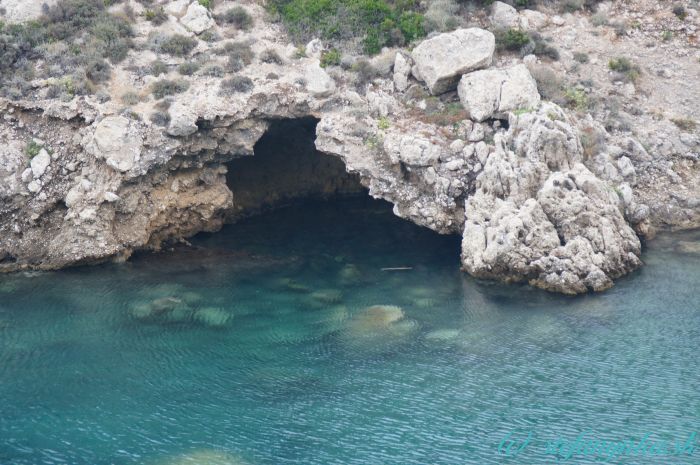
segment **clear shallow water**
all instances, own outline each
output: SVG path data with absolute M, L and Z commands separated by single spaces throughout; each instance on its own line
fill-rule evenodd
M 438 236 L 393 217 L 385 204 L 355 200 L 280 210 L 193 240 L 200 250 L 141 256 L 128 263 L 47 273 L 0 276 L 0 464 L 201 464 L 432 464 L 555 463 L 535 442 L 515 458 L 498 455 L 500 439 L 513 430 L 520 438 L 532 430 L 538 439 L 571 438 L 582 432 L 608 440 L 638 439 L 649 432 L 657 439 L 679 440 L 700 429 L 700 293 L 700 255 L 677 253 L 678 241 L 698 242 L 699 234 L 667 235 L 653 242 L 644 257 L 647 266 L 605 293 L 570 299 L 527 288 L 475 281 L 458 271 L 458 239 Z M 700 463 L 700 450 L 690 456 L 625 458 L 603 463 L 667 464 Z M 400 306 L 404 317 L 394 308 L 365 312 L 366 307 L 377 304 Z M 602 463 L 580 455 L 564 463 Z M 411 271 L 381 271 L 382 267 L 413 266 Z

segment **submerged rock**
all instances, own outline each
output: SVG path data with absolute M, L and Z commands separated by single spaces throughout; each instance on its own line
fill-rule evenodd
M 389 305 L 376 305 L 367 308 L 355 315 L 351 320 L 349 326 L 352 332 L 358 335 L 385 330 L 395 323 L 404 318 L 404 313 L 401 307 Z
M 343 295 L 341 291 L 336 289 L 326 289 L 313 292 L 310 296 L 312 300 L 318 303 L 325 304 L 335 304 L 341 302 L 343 298 Z
M 226 326 L 232 318 L 230 314 L 221 308 L 210 307 L 206 307 L 197 310 L 194 314 L 194 320 L 208 327 L 219 328 Z
M 249 465 L 246 461 L 229 453 L 212 449 L 203 449 L 185 453 L 168 459 L 157 461 L 154 465 Z

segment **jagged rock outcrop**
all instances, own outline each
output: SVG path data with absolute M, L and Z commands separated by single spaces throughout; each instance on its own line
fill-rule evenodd
M 236 176 L 228 173 L 242 160 L 255 160 L 255 145 L 281 120 L 314 121 L 316 150 L 342 161 L 345 170 L 354 176 L 351 183 L 332 162 L 332 180 L 317 179 L 298 193 L 355 190 L 360 182 L 372 196 L 394 203 L 394 214 L 444 234 L 462 234 L 462 267 L 474 276 L 509 281 L 524 281 L 552 291 L 572 293 L 606 289 L 617 278 L 639 266 L 640 244 L 632 228 L 648 223 L 652 212 L 635 189 L 637 171 L 650 157 L 633 139 L 623 147 L 601 145 L 596 154 L 584 154 L 579 129 L 590 124 L 541 99 L 524 65 L 488 70 L 494 54 L 494 34 L 474 28 L 439 34 L 418 44 L 410 55 L 406 51 L 386 50 L 376 60 L 375 74 L 357 75 L 337 67 L 322 68 L 318 60 L 325 48 L 319 40 L 309 44 L 304 58 L 292 44 L 281 45 L 278 31 L 254 28 L 249 32 L 237 32 L 253 45 L 251 63 L 237 73 L 241 87 L 225 88 L 215 74 L 202 73 L 166 100 L 156 101 L 149 92 L 156 78 L 141 72 L 157 52 L 133 51 L 114 71 L 110 89 L 126 89 L 138 93 L 138 102 L 125 109 L 117 90 L 109 99 L 83 95 L 64 101 L 47 97 L 48 82 L 37 81 L 31 99 L 14 102 L 0 100 L 0 227 L 0 271 L 56 268 L 111 259 L 126 259 L 134 250 L 155 248 L 203 231 L 213 231 L 277 198 L 293 197 L 300 180 L 286 177 L 295 164 L 284 164 L 268 184 L 249 179 L 243 189 L 266 189 L 284 185 L 285 192 L 244 192 L 237 190 Z M 164 27 L 184 32 L 196 3 L 182 0 L 166 5 L 170 20 Z M 219 53 L 226 45 L 199 41 L 196 53 L 223 69 L 227 59 Z M 431 98 L 410 75 L 424 82 L 433 96 L 458 87 L 464 112 L 452 94 Z M 174 68 L 189 59 L 168 57 L 169 78 L 174 79 Z M 310 175 L 321 176 L 321 164 L 305 164 Z M 149 26 L 143 25 L 138 40 L 149 41 Z M 216 18 L 216 12 L 197 16 L 201 20 Z M 214 32 L 222 32 L 219 25 L 206 22 Z M 157 110 L 168 117 L 151 118 Z
M 583 165 L 582 149 L 576 133 L 565 114 L 556 105 L 544 104 L 535 112 L 511 117 L 509 132 L 496 135 L 496 147 L 476 181 L 476 192 L 466 202 L 466 218 L 462 246 L 462 260 L 466 270 L 476 276 L 493 278 L 497 276 L 510 281 L 528 281 L 537 286 L 564 293 L 580 293 L 589 289 L 599 291 L 612 286 L 612 280 L 640 266 L 640 241 L 625 220 L 618 206 L 617 195 Z

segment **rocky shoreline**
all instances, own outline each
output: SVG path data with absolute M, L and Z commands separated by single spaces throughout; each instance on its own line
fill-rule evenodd
M 145 48 L 134 50 L 115 68 L 104 91 L 110 99 L 91 94 L 62 100 L 49 97 L 50 79 L 33 81 L 31 95 L 18 99 L 0 98 L 0 271 L 59 268 L 108 260 L 126 260 L 135 250 L 150 249 L 206 231 L 216 231 L 224 224 L 277 199 L 314 194 L 326 195 L 365 188 L 371 196 L 393 202 L 395 214 L 440 233 L 462 235 L 462 269 L 474 276 L 511 282 L 526 282 L 551 291 L 572 294 L 608 289 L 616 279 L 642 266 L 640 238 L 651 235 L 656 228 L 700 226 L 700 199 L 697 133 L 682 143 L 691 149 L 650 152 L 648 143 L 627 132 L 609 131 L 587 113 L 565 108 L 542 98 L 532 74 L 537 58 L 497 57 L 494 34 L 476 26 L 433 35 L 411 49 L 387 49 L 367 62 L 372 72 L 350 71 L 340 66 L 321 67 L 324 45 L 315 39 L 300 54 L 277 24 L 266 23 L 262 6 L 249 4 L 258 26 L 243 34 L 254 56 L 231 84 L 220 76 L 198 75 L 181 91 L 161 99 L 149 95 L 159 79 L 138 72 L 156 57 L 172 68 L 204 56 L 213 57 L 222 44 L 199 41 L 189 57 L 168 57 Z M 305 162 L 269 162 L 270 167 L 280 166 L 271 183 L 265 170 L 252 170 L 245 191 L 236 189 L 237 159 L 255 163 L 256 145 L 279 122 L 307 121 L 312 130 L 286 130 L 299 138 L 282 143 L 314 155 Z M 190 38 L 214 29 L 222 36 L 241 38 L 213 20 L 215 15 L 195 2 L 168 2 L 168 21 L 157 28 L 160 34 L 182 34 Z M 490 22 L 518 21 L 530 28 L 557 27 L 553 18 L 528 10 L 519 13 L 495 3 Z M 147 44 L 154 27 L 139 18 L 134 41 Z M 335 162 L 314 162 L 322 154 L 343 162 L 346 176 Z M 162 108 L 168 112 L 165 123 L 147 117 Z M 120 98 L 129 90 L 138 99 L 126 108 Z M 137 14 L 144 6 L 130 2 Z M 274 192 L 275 186 L 286 186 L 287 191 Z

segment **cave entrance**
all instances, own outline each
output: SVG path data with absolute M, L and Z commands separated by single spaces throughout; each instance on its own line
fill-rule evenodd
M 241 218 L 303 199 L 323 199 L 367 195 L 367 189 L 362 186 L 358 176 L 347 172 L 341 159 L 318 151 L 315 146 L 317 118 L 305 117 L 296 119 L 284 119 L 272 121 L 267 131 L 254 146 L 254 155 L 237 158 L 228 163 L 227 185 L 233 194 L 233 208 L 227 213 L 226 222 L 231 223 Z

